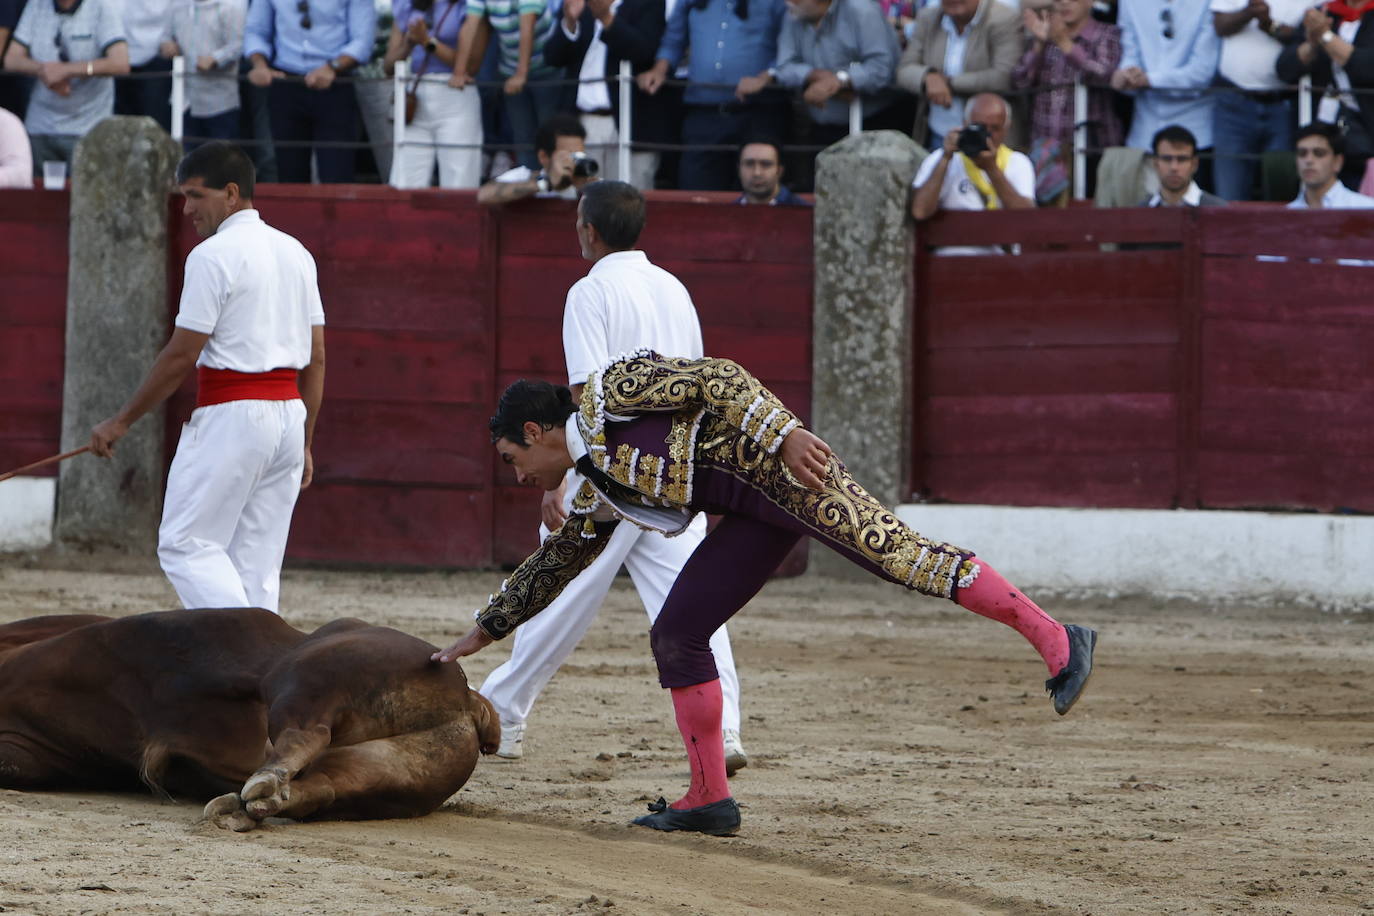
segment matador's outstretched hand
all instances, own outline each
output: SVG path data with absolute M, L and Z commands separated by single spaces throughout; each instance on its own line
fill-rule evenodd
M 834 453 L 826 443 L 808 430 L 799 427 L 788 434 L 781 447 L 781 457 L 788 470 L 804 485 L 811 489 L 819 490 L 823 488 L 825 479 L 828 475 L 830 459 Z

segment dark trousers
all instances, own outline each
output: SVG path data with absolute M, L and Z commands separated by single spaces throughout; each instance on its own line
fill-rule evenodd
M 12 73 L 0 72 L 0 108 L 4 108 L 10 111 L 22 120 L 25 116 L 28 101 L 34 80 L 30 77 Z
M 902 522 L 858 484 L 837 459 L 823 491 L 810 491 L 782 472 L 782 458 L 749 448 L 745 460 L 698 461 L 694 468 L 692 508 L 725 516 L 693 553 L 678 576 L 649 635 L 662 688 L 692 686 L 718 677 L 709 642 L 711 635 L 754 596 L 802 536 L 812 537 L 879 577 L 932 596 L 952 598 L 962 565 L 973 555 L 970 551 L 929 540 Z
M 171 119 L 170 104 L 172 60 L 156 56 L 146 64 L 131 68 L 130 77 L 115 79 L 115 114 L 152 117 L 165 130 L 170 131 Z
M 787 105 L 769 102 L 748 104 L 731 103 L 719 105 L 686 105 L 682 126 L 682 143 L 686 146 L 723 146 L 718 150 L 685 149 L 681 156 L 678 175 L 678 187 L 684 190 L 729 190 L 738 188 L 738 147 L 755 137 L 770 138 L 777 142 L 786 135 Z
M 849 136 L 849 125 L 820 124 L 810 119 L 809 114 L 804 114 L 798 144 L 806 148 L 792 151 L 787 155 L 786 181 L 795 192 L 809 192 L 814 191 L 815 159 L 823 149 Z M 862 124 L 864 132 L 889 129 L 908 134 L 915 115 L 915 97 L 903 93 L 905 98 L 897 99 L 865 118 Z M 810 107 L 801 102 L 802 109 Z
M 311 90 L 299 81 L 273 80 L 269 92 L 269 107 L 279 181 L 291 183 L 309 183 L 311 179 L 311 155 L 313 150 L 320 182 L 325 183 L 347 183 L 353 180 L 356 149 L 351 146 L 333 145 L 358 141 L 357 126 L 358 113 L 354 89 L 351 83 L 336 82 L 327 90 Z
M 184 142 L 185 149 L 189 151 L 209 140 L 231 140 L 237 137 L 239 128 L 240 110 L 236 108 L 219 114 L 207 117 L 198 117 L 188 114 L 184 121 L 184 131 L 187 138 Z

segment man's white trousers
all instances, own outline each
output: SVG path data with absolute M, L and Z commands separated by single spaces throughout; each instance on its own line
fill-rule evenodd
M 552 604 L 515 630 L 511 657 L 489 675 L 479 691 L 493 703 L 504 726 L 523 725 L 540 692 L 576 647 L 595 618 L 622 564 L 627 568 L 652 624 L 661 610 L 668 593 L 686 561 L 705 535 L 706 515 L 698 514 L 687 531 L 673 538 L 642 530 L 625 521 L 617 525 L 601 555 L 569 584 Z M 709 640 L 720 678 L 723 698 L 722 729 L 740 730 L 739 682 L 726 627 L 721 627 Z
M 259 607 L 278 612 L 280 570 L 303 471 L 305 407 L 300 399 L 279 401 L 241 400 L 197 408 L 183 428 L 168 478 L 157 551 L 162 567 L 185 608 Z

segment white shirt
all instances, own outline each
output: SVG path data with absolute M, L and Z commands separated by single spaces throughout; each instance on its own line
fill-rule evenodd
M 1191 181 L 1184 193 L 1181 200 L 1181 205 L 1192 207 L 1198 207 L 1202 198 L 1202 191 L 1195 181 Z M 1156 192 L 1146 201 L 1146 206 L 1152 207 L 1171 206 L 1165 203 L 1160 192 Z
M 174 0 L 124 0 L 122 5 L 124 28 L 128 43 L 129 62 L 132 67 L 140 67 L 146 65 L 158 54 L 160 43 L 172 37 L 172 24 L 174 13 Z
M 236 212 L 222 222 L 216 233 L 199 244 L 187 257 L 184 285 L 175 326 L 210 335 L 196 365 L 256 374 L 278 368 L 303 368 L 310 363 L 312 326 L 325 324 L 314 259 L 298 240 L 265 224 L 254 208 Z
M 1278 78 L 1275 68 L 1278 57 L 1283 47 L 1282 43 L 1262 30 L 1257 20 L 1252 19 L 1238 32 L 1222 38 L 1219 71 L 1222 77 L 1242 88 L 1257 91 L 1272 91 L 1284 88 L 1284 83 Z M 1305 10 L 1314 4 L 1309 0 L 1269 0 L 1269 10 L 1272 21 L 1278 25 L 1300 27 Z M 1210 9 L 1211 13 L 1228 13 L 1239 12 L 1247 7 L 1249 0 L 1211 0 Z
M 1359 193 L 1349 189 L 1338 180 L 1333 185 L 1322 198 L 1321 209 L 1374 209 L 1374 198 Z M 1290 209 L 1309 209 L 1306 199 L 1304 190 L 1299 193 L 1296 199 L 1286 205 Z
M 985 202 L 981 193 L 970 179 L 961 159 L 955 156 L 947 167 L 939 198 L 939 210 L 985 210 Z M 1035 182 L 1034 168 L 1028 156 L 1013 150 L 1004 174 L 1011 186 L 1019 194 L 1033 201 Z M 913 182 L 913 188 L 920 188 L 929 180 L 945 154 L 942 149 L 924 158 Z M 937 249 L 940 255 L 1002 254 L 1003 250 L 998 246 L 947 246 Z
M 704 353 L 698 316 L 685 286 L 672 274 L 650 263 L 642 250 L 609 253 L 594 264 L 586 277 L 573 284 L 567 295 L 563 323 L 563 342 L 570 386 L 585 383 L 589 375 L 619 355 L 647 347 L 669 357 L 701 358 Z
M 600 19 L 594 19 L 594 30 L 579 72 L 579 82 L 576 99 L 576 107 L 581 112 L 595 112 L 611 108 L 611 99 L 606 81 L 607 46 L 602 39 L 603 27 Z M 576 42 L 580 33 L 580 25 L 571 33 L 561 19 L 564 35 L 571 41 Z M 618 10 L 623 0 L 614 0 L 610 8 L 613 17 Z

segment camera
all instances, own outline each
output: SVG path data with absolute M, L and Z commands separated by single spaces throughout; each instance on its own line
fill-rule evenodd
M 985 125 L 978 124 L 971 124 L 962 129 L 957 138 L 957 147 L 959 151 L 971 159 L 984 152 L 988 151 L 989 132 Z
M 599 173 L 599 164 L 597 160 L 589 156 L 584 152 L 573 152 L 572 157 L 573 161 L 572 176 L 576 178 L 587 178 L 596 177 Z

